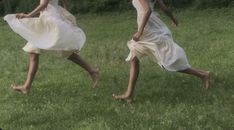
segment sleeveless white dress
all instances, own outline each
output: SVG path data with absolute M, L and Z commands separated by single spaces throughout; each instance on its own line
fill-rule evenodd
M 191 67 L 188 62 L 186 55 L 183 49 L 174 42 L 170 31 L 164 23 L 160 20 L 159 16 L 156 12 L 152 12 L 152 13 L 144 29 L 143 35 L 141 36 L 139 41 L 135 42 L 137 41 L 132 40 L 128 42 L 128 46 L 130 50 L 130 52 L 126 60 L 127 61 L 131 61 L 134 57 L 138 57 L 139 59 L 144 56 L 149 56 L 151 60 L 152 60 L 157 63 L 162 67 L 169 71 L 180 71 L 185 70 Z M 139 29 L 143 20 L 144 12 L 144 10 L 139 0 L 133 0 L 132 2 L 137 11 L 137 19 L 138 29 Z M 149 1 L 151 5 L 151 9 L 153 10 L 153 3 L 149 0 Z
M 65 57 L 70 56 L 74 52 L 80 51 L 84 44 L 86 39 L 85 33 L 76 25 L 76 19 L 73 15 L 63 8 L 58 5 L 58 0 L 49 0 L 48 6 L 44 10 L 40 12 L 40 16 L 31 18 L 17 19 L 15 14 L 10 14 L 5 16 L 4 19 L 8 23 L 12 30 L 24 38 L 28 42 L 23 49 L 25 51 L 31 53 L 35 53 L 50 52 L 58 56 Z M 39 1 L 42 2 L 43 0 Z

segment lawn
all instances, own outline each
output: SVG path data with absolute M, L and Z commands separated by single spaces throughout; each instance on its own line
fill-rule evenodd
M 24 81 L 27 70 L 27 64 L 28 56 L 21 49 L 24 45 L 27 42 L 10 30 L 10 29 L 4 21 L 0 19 L 0 128 L 4 130 L 230 130 L 234 129 L 234 60 L 234 8 L 229 9 L 208 10 L 196 11 L 192 10 L 180 11 L 175 13 L 179 21 L 179 25 L 177 28 L 170 26 L 170 21 L 166 17 L 162 15 L 162 19 L 168 24 L 172 32 L 175 40 L 186 52 L 192 66 L 212 71 L 212 83 L 211 87 L 207 92 L 203 91 L 201 81 L 195 77 L 177 73 L 168 72 L 153 63 L 147 58 L 142 59 L 140 76 L 137 83 L 134 101 L 131 105 L 121 101 L 116 101 L 111 98 L 112 93 L 120 93 L 124 91 L 127 85 L 129 64 L 124 61 L 129 52 L 126 43 L 131 37 L 136 30 L 136 22 L 135 12 L 110 13 L 98 14 L 78 15 L 77 19 L 80 27 L 84 29 L 87 35 L 87 41 L 80 54 L 83 57 L 95 66 L 99 68 L 101 76 L 98 89 L 92 89 L 89 76 L 86 72 L 76 65 L 65 59 L 55 57 L 48 55 L 42 55 L 40 58 L 40 64 L 38 72 L 30 94 L 26 96 L 15 92 L 9 87 L 13 83 L 21 84 Z

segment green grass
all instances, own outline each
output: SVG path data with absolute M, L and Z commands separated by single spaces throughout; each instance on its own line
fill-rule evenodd
M 91 89 L 90 79 L 87 73 L 76 65 L 71 63 L 67 60 L 45 55 L 40 56 L 40 66 L 30 94 L 26 96 L 13 92 L 9 86 L 13 83 L 22 83 L 25 79 L 27 64 L 27 55 L 21 49 L 24 45 L 25 41 L 10 30 L 8 26 L 1 19 L 0 24 L 0 93 L 0 127 L 4 130 L 116 130 L 207 130 L 230 130 L 234 129 L 234 73 L 234 36 L 234 17 L 233 13 L 234 9 L 219 9 L 221 10 L 185 11 L 176 13 L 180 22 L 179 28 L 171 28 L 175 41 L 184 48 L 192 66 L 212 71 L 212 87 L 207 93 L 202 90 L 201 81 L 195 77 L 185 75 L 177 73 L 167 72 L 151 62 L 146 58 L 142 59 L 140 76 L 136 88 L 135 101 L 132 106 L 120 101 L 114 101 L 111 96 L 113 92 L 120 93 L 124 91 L 127 85 L 129 64 L 124 61 L 129 51 L 126 44 L 136 30 L 135 16 L 135 12 L 127 12 L 122 14 L 116 13 L 97 15 L 86 15 L 77 17 L 79 24 L 86 32 L 88 40 L 80 55 L 100 69 L 101 77 L 98 90 Z M 162 15 L 162 19 L 168 23 L 168 20 Z

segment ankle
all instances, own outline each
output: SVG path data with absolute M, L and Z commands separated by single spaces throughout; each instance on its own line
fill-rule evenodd
M 24 84 L 23 87 L 25 90 L 29 90 L 31 88 L 31 84 Z
M 124 95 L 125 98 L 131 98 L 132 96 L 132 94 L 126 92 Z

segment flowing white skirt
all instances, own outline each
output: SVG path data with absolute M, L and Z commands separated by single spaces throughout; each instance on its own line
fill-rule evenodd
M 126 57 L 126 61 L 130 61 L 135 57 L 139 58 L 140 59 L 144 56 L 148 56 L 152 61 L 158 64 L 163 68 L 169 71 L 180 71 L 185 70 L 191 67 L 189 64 L 183 49 L 173 42 L 173 40 L 169 39 L 165 39 L 158 43 L 156 44 L 152 42 L 137 41 L 132 40 L 127 43 L 128 47 L 130 50 L 130 52 L 127 58 Z
M 126 60 L 127 61 L 131 61 L 134 57 L 138 57 L 139 59 L 144 56 L 148 56 L 154 62 L 158 64 L 165 69 L 169 71 L 180 71 L 185 70 L 191 67 L 188 62 L 186 55 L 183 49 L 178 45 L 174 42 L 170 31 L 167 27 L 159 18 L 156 13 L 152 13 L 146 26 L 142 36 L 141 35 L 140 41 L 135 42 L 137 41 L 132 40 L 127 43 L 128 46 L 130 50 L 130 52 Z M 139 15 L 138 16 L 138 28 L 140 27 L 142 19 L 143 19 L 141 14 Z
M 61 56 L 68 56 L 75 51 L 80 51 L 84 44 L 86 39 L 85 33 L 76 25 L 76 21 L 75 17 L 66 10 L 59 6 L 56 6 L 49 4 L 47 8 L 43 11 L 41 12 L 39 17 L 31 18 L 17 19 L 15 15 L 16 14 L 10 14 L 5 16 L 4 19 L 8 23 L 12 30 L 18 34 L 22 37 L 28 42 L 24 48 L 22 49 L 26 51 L 27 52 L 32 53 L 50 52 L 58 54 Z

